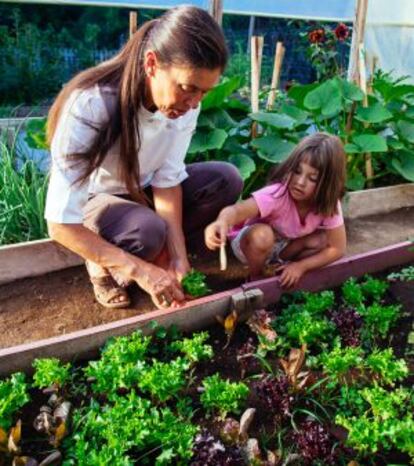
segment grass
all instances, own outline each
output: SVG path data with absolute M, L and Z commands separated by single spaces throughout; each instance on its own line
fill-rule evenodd
M 16 168 L 17 156 L 14 143 L 8 145 L 4 134 L 0 139 L 0 246 L 25 241 L 40 239 L 47 237 L 47 229 L 44 217 L 44 212 L 47 184 L 47 176 L 39 170 L 34 162 L 30 160 L 25 160 L 19 169 Z

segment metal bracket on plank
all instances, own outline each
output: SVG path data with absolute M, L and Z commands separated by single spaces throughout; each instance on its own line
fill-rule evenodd
M 253 289 L 241 291 L 241 292 L 233 294 L 231 297 L 232 309 L 236 311 L 239 317 L 239 320 L 247 320 L 254 311 L 260 309 L 264 307 L 264 296 L 263 291 L 258 288 L 253 288 Z

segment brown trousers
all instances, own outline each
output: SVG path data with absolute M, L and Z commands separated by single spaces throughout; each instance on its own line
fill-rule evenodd
M 88 202 L 84 210 L 84 225 L 96 232 L 108 241 L 124 250 L 150 262 L 154 260 L 161 252 L 166 242 L 167 228 L 165 221 L 150 208 L 130 200 L 124 196 L 111 195 L 103 193 L 94 196 Z M 224 162 L 202 162 L 192 164 L 187 166 L 188 178 L 182 182 L 183 198 L 183 229 L 189 251 L 201 253 L 205 251 L 203 234 L 204 228 L 216 218 L 221 209 L 236 202 L 242 191 L 243 183 L 238 171 L 232 164 Z M 151 187 L 145 191 L 151 196 Z

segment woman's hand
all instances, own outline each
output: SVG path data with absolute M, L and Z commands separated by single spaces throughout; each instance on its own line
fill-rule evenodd
M 140 287 L 146 291 L 151 297 L 156 306 L 161 309 L 179 305 L 179 303 L 183 303 L 185 299 L 183 291 L 179 282 L 170 272 L 147 262 L 143 271 L 142 268 L 134 279 Z
M 301 277 L 305 274 L 306 271 L 304 266 L 299 262 L 290 262 L 290 263 L 279 265 L 275 270 L 276 274 L 277 273 L 281 272 L 280 279 L 281 286 L 284 288 L 292 288 L 296 286 Z
M 186 257 L 183 259 L 173 259 L 170 261 L 170 265 L 169 269 L 173 274 L 180 283 L 181 281 L 186 274 L 191 270 L 191 266 Z
M 226 243 L 227 234 L 229 230 L 229 226 L 228 222 L 224 219 L 218 219 L 206 227 L 204 233 L 206 246 L 211 250 L 214 250 L 220 247 L 221 245 Z

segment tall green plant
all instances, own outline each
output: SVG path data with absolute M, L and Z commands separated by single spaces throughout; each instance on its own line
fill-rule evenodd
M 6 144 L 5 136 L 0 141 L 0 245 L 43 238 L 47 237 L 47 228 L 44 216 L 44 212 L 47 184 L 47 176 L 41 172 L 32 160 L 26 160 L 18 169 L 17 162 L 16 149 L 14 145 L 11 147 Z
M 414 85 L 403 84 L 403 78 L 394 81 L 390 75 L 378 72 L 373 80 L 372 91 L 368 97 L 368 107 L 363 104 L 364 96 L 359 87 L 338 76 L 320 83 L 293 86 L 284 97 L 279 99 L 274 110 L 249 113 L 249 106 L 241 100 L 230 97 L 238 90 L 239 78 L 226 79 L 207 95 L 203 103 L 196 133 L 190 147 L 188 160 L 226 160 L 237 166 L 245 182 L 244 196 L 264 183 L 271 167 L 285 160 L 300 139 L 314 131 L 322 131 L 337 135 L 342 139 L 347 154 L 348 190 L 363 189 L 367 183 L 385 184 L 403 179 L 414 181 Z M 374 177 L 367 180 L 365 170 L 365 153 L 370 153 L 373 159 Z M 254 139 L 251 129 L 254 122 L 257 129 Z

